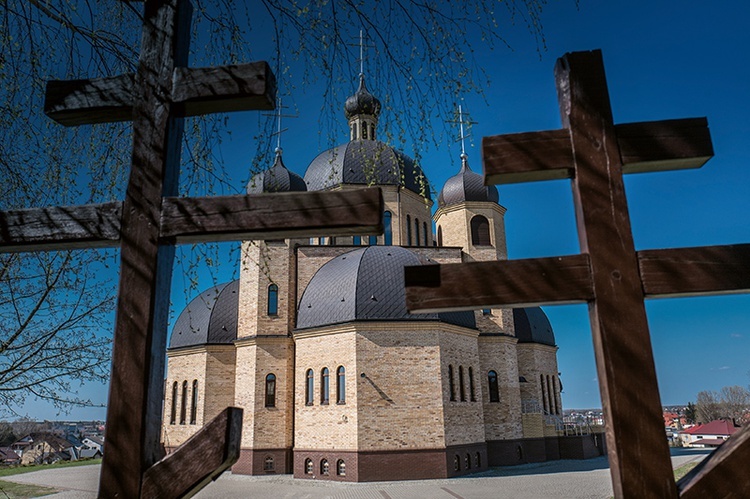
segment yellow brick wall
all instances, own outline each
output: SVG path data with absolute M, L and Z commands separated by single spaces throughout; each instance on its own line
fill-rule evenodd
M 524 400 L 536 400 L 541 411 L 545 406 L 540 376 L 544 376 L 546 394 L 546 376 L 550 377 L 551 384 L 554 383 L 553 393 L 555 398 L 547 411 L 554 414 L 554 405 L 556 399 L 558 412 L 562 415 L 562 407 L 559 386 L 557 379 L 558 370 L 556 353 L 557 347 L 533 343 L 523 343 L 518 345 L 517 350 L 519 375 L 524 377 L 528 382 L 524 389 Z
M 519 373 L 516 354 L 516 339 L 508 336 L 480 336 L 478 349 L 480 364 L 479 382 L 482 392 L 485 438 L 491 440 L 519 438 L 523 435 L 520 420 L 521 412 L 521 398 L 519 384 Z M 488 375 L 489 370 L 494 370 L 498 376 L 498 386 L 499 402 L 490 402 Z

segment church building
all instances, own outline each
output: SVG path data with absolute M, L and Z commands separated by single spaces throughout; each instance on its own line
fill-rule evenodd
M 242 242 L 240 279 L 207 289 L 189 303 L 176 322 L 169 341 L 163 438 L 167 450 L 177 447 L 229 405 L 244 408 L 241 455 L 231 472 L 242 474 L 292 473 L 298 478 L 351 481 L 398 480 L 455 477 L 495 466 L 592 455 L 585 442 L 566 440 L 561 431 L 562 410 L 555 338 L 547 317 L 540 308 L 502 309 L 410 315 L 405 307 L 404 266 L 507 259 L 504 214 L 495 186 L 484 187 L 481 175 L 472 171 L 464 152 L 459 171 L 441 187 L 434 216 L 430 188 L 422 168 L 409 157 L 377 139 L 381 102 L 368 91 L 361 73 L 358 91 L 344 103 L 351 140 L 313 158 L 303 178 L 286 168 L 278 148 L 273 166 L 250 179 L 247 193 L 352 189 L 375 184 L 382 189 L 385 204 L 384 235 Z

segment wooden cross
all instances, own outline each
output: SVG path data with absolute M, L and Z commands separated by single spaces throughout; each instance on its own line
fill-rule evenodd
M 119 246 L 121 250 L 121 269 L 113 351 L 113 362 L 107 414 L 107 448 L 102 466 L 99 497 L 189 497 L 238 459 L 243 410 L 230 407 L 168 457 L 164 458 L 160 438 L 170 284 L 175 243 L 382 233 L 382 197 L 378 188 L 332 193 L 291 193 L 205 198 L 177 198 L 183 117 L 209 113 L 256 109 L 273 109 L 276 82 L 266 62 L 210 68 L 186 68 L 192 8 L 188 0 L 146 0 L 138 73 L 108 78 L 48 83 L 44 112 L 65 126 L 132 119 L 134 136 L 131 171 L 125 201 L 95 205 L 15 210 L 0 213 L 0 252 L 68 249 Z
M 607 444 L 615 497 L 750 497 L 750 428 L 746 427 L 701 464 L 695 471 L 675 484 L 667 443 L 644 304 L 647 297 L 701 295 L 750 291 L 750 244 L 725 246 L 635 251 L 624 189 L 623 173 L 700 167 L 714 154 L 705 118 L 614 125 L 600 51 L 569 53 L 557 61 L 555 72 L 563 130 L 484 137 L 482 145 L 486 184 L 571 178 L 581 255 L 547 258 L 406 268 L 407 306 L 411 312 L 424 312 L 582 302 L 588 302 L 607 435 Z

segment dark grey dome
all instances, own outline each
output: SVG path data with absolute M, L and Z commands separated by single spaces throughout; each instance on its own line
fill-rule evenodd
M 382 142 L 375 140 L 355 140 L 325 151 L 317 156 L 309 165 L 304 178 L 308 191 L 324 190 L 342 184 L 377 185 L 400 185 L 430 200 L 430 188 L 422 170 L 411 158 Z
M 284 164 L 281 155 L 281 150 L 277 148 L 275 161 L 272 167 L 253 176 L 248 183 L 246 188 L 247 194 L 299 191 L 306 191 L 307 189 L 305 182 L 301 176 L 288 170 Z
M 438 206 L 442 207 L 467 201 L 499 202 L 499 197 L 497 189 L 494 185 L 484 186 L 483 176 L 472 171 L 469 167 L 465 155 L 462 155 L 462 165 L 460 171 L 455 175 L 449 178 L 446 182 L 438 197 Z
M 237 336 L 239 279 L 210 288 L 203 292 L 189 303 L 179 316 L 174 326 L 170 342 L 169 348 L 174 348 L 210 344 L 231 344 Z
M 527 308 L 519 308 L 513 309 L 513 313 L 516 335 L 519 343 L 538 343 L 552 346 L 556 345 L 553 331 L 550 323 L 546 315 L 540 307 L 529 307 Z
M 343 254 L 324 264 L 313 277 L 302 295 L 297 316 L 297 327 L 302 329 L 355 321 L 440 321 L 475 329 L 474 313 L 470 311 L 433 314 L 411 314 L 407 311 L 405 301 L 404 266 L 422 265 L 420 258 L 410 250 L 393 246 L 370 246 Z
M 364 75 L 360 73 L 360 78 L 359 87 L 355 94 L 346 99 L 344 109 L 346 118 L 349 119 L 356 115 L 362 114 L 378 116 L 381 109 L 381 102 L 369 92 L 365 84 Z

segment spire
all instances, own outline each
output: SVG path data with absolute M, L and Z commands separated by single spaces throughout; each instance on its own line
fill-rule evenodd
M 362 30 L 360 30 L 359 41 L 359 59 L 360 65 L 359 82 L 359 86 L 355 94 L 346 99 L 344 108 L 344 112 L 349 124 L 351 140 L 374 140 L 376 127 L 381 107 L 380 101 L 369 92 L 365 83 L 364 65 L 365 55 L 365 36 Z
M 454 123 L 459 123 L 459 128 L 460 132 L 458 140 L 461 142 L 461 171 L 467 169 L 471 170 L 468 165 L 468 156 L 465 149 L 465 139 L 471 135 L 465 133 L 464 125 L 472 125 L 478 123 L 469 120 L 467 115 L 463 111 L 461 106 L 459 103 L 458 110 L 458 121 L 450 121 Z

